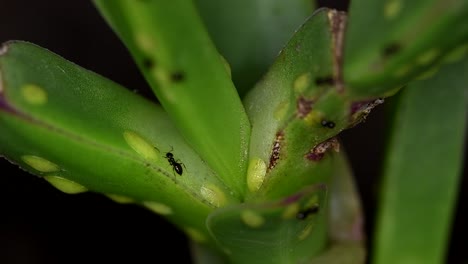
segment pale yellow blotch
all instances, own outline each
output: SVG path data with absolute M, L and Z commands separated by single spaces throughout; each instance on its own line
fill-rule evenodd
M 241 218 L 244 223 L 245 224 L 250 227 L 255 228 L 257 228 L 263 225 L 265 221 L 265 219 L 259 214 L 251 210 L 246 210 L 242 212 L 241 213 Z
M 39 86 L 34 84 L 26 84 L 21 87 L 21 93 L 26 102 L 27 102 L 33 105 L 42 105 L 46 103 L 47 103 L 47 94 L 45 90 Z
M 134 201 L 132 198 L 120 195 L 112 194 L 107 194 L 106 196 L 112 200 L 118 203 L 126 204 L 131 203 L 135 202 Z
M 322 112 L 318 111 L 311 111 L 304 117 L 303 121 L 304 120 L 306 124 L 311 125 L 320 124 L 320 123 L 323 119 L 324 118 L 324 114 Z
M 400 12 L 402 7 L 402 4 L 400 0 L 389 0 L 385 3 L 384 10 L 384 15 L 386 19 L 392 19 L 396 17 Z
M 225 69 L 227 72 L 230 78 L 232 78 L 231 68 L 230 65 L 226 59 L 221 55 L 220 56 L 222 61 Z
M 252 192 L 259 190 L 265 178 L 267 168 L 265 163 L 262 159 L 256 158 L 254 158 L 250 160 L 247 173 L 247 183 L 248 189 Z
M 298 203 L 294 203 L 289 205 L 288 205 L 283 212 L 282 217 L 284 219 L 290 219 L 295 218 L 297 214 L 299 211 L 299 205 Z
M 313 206 L 317 206 L 319 203 L 319 199 L 318 195 L 314 195 L 305 203 L 305 207 L 308 208 Z
M 449 52 L 443 59 L 442 62 L 445 63 L 453 63 L 460 60 L 465 57 L 465 56 L 468 52 L 468 44 L 466 44 L 458 47 Z
M 406 65 L 404 66 L 403 66 L 398 69 L 394 72 L 394 76 L 397 77 L 401 77 L 407 75 L 413 68 L 413 66 L 411 65 Z
M 60 170 L 59 166 L 52 162 L 40 157 L 32 155 L 23 155 L 21 158 L 25 163 L 34 169 L 40 172 L 46 173 L 49 172 L 55 172 Z
M 54 175 L 50 176 L 45 176 L 44 179 L 46 180 L 53 186 L 59 190 L 65 193 L 70 194 L 76 194 L 86 192 L 88 189 L 82 185 L 62 177 L 58 176 L 52 176 Z
M 440 67 L 436 66 L 437 67 L 433 67 L 419 75 L 420 76 L 416 77 L 416 80 L 424 80 L 429 78 L 433 76 L 439 71 Z
M 207 240 L 204 234 L 198 230 L 194 228 L 190 227 L 186 227 L 188 228 L 185 228 L 185 231 L 190 238 L 196 242 L 197 242 L 201 243 L 206 241 Z
M 278 121 L 282 120 L 285 117 L 289 107 L 289 102 L 285 100 L 286 101 L 281 102 L 276 108 L 274 112 L 274 118 Z
M 135 42 L 138 47 L 144 52 L 148 54 L 150 54 L 156 50 L 156 46 L 151 36 L 145 33 L 139 33 L 135 35 Z
M 303 240 L 307 238 L 310 234 L 313 228 L 313 224 L 311 223 L 310 223 L 299 233 L 298 238 L 299 240 Z
M 158 214 L 165 215 L 169 215 L 173 213 L 172 208 L 164 204 L 152 201 L 145 201 L 147 202 L 143 202 L 143 205 L 152 211 Z
M 135 132 L 129 131 L 124 131 L 123 135 L 126 141 L 131 148 L 145 159 L 149 161 L 156 161 L 159 159 L 158 150 L 147 141 L 141 136 Z
M 170 75 L 169 72 L 162 67 L 154 67 L 154 68 L 151 72 L 151 74 L 155 81 L 160 85 L 162 89 L 161 90 L 164 94 L 166 99 L 170 102 L 175 103 L 177 98 L 176 94 L 174 92 L 174 87 L 170 87 L 171 85 Z
M 300 93 L 306 90 L 306 88 L 310 85 L 311 81 L 311 74 L 309 73 L 304 73 L 300 75 L 294 80 L 293 87 L 293 88 L 296 93 Z
M 417 62 L 421 65 L 425 65 L 430 63 L 439 55 L 439 51 L 438 50 L 434 48 L 424 53 L 417 58 Z
M 200 192 L 203 198 L 209 202 L 211 204 L 216 207 L 220 207 L 226 203 L 226 197 L 224 193 L 221 189 L 216 186 L 212 184 L 205 184 L 200 188 Z

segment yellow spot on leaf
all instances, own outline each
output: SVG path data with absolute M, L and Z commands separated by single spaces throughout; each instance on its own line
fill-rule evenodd
M 424 53 L 417 58 L 417 62 L 422 65 L 425 65 L 430 63 L 439 55 L 439 51 L 436 49 L 432 49 Z
M 389 19 L 393 19 L 394 18 L 398 15 L 401 10 L 402 6 L 402 4 L 400 0 L 389 0 L 385 3 L 384 10 L 384 14 L 385 18 Z
M 310 223 L 299 233 L 298 238 L 299 240 L 303 240 L 307 238 L 310 234 L 312 230 L 313 225 L 314 224 Z
M 47 101 L 47 95 L 46 91 L 42 88 L 34 84 L 27 84 L 21 87 L 21 93 L 23 97 L 26 101 L 27 102 L 34 105 L 42 105 L 46 103 Z
M 216 186 L 211 184 L 205 184 L 200 188 L 200 192 L 204 199 L 205 199 L 211 204 L 216 207 L 220 207 L 226 203 L 226 197 L 222 190 Z
M 288 205 L 283 212 L 282 217 L 285 219 L 291 219 L 296 217 L 296 215 L 299 211 L 299 205 L 298 203 L 294 203 L 289 205 Z
M 58 176 L 45 176 L 44 179 L 46 180 L 52 185 L 59 190 L 65 193 L 70 194 L 76 194 L 84 192 L 88 191 L 87 190 L 87 188 L 77 183 L 62 177 Z
M 151 36 L 145 33 L 139 33 L 135 35 L 135 41 L 138 47 L 145 53 L 149 54 L 153 53 L 156 49 L 156 45 Z
M 190 238 L 195 241 L 201 243 L 206 241 L 207 240 L 203 233 L 194 228 L 188 227 L 184 229 L 186 230 L 185 231 Z
M 433 76 L 439 71 L 440 67 L 438 66 L 433 66 L 433 67 L 424 72 L 415 78 L 418 80 L 424 80 L 429 78 Z
M 397 77 L 401 77 L 406 75 L 411 72 L 411 71 L 413 67 L 412 65 L 405 65 L 401 67 L 394 72 L 394 76 Z
M 23 155 L 21 158 L 24 162 L 34 169 L 40 172 L 46 173 L 49 172 L 55 172 L 60 170 L 59 166 L 43 158 L 37 156 L 31 155 Z
M 172 208 L 164 204 L 152 201 L 145 201 L 147 202 L 143 202 L 143 205 L 152 211 L 159 214 L 164 215 L 169 215 L 173 213 Z
M 289 107 L 289 102 L 285 100 L 286 101 L 281 102 L 276 108 L 274 112 L 274 118 L 278 121 L 282 120 L 285 117 Z
M 310 207 L 317 206 L 319 203 L 319 199 L 318 195 L 314 195 L 305 203 L 305 207 Z
M 443 59 L 442 63 L 452 63 L 460 60 L 465 57 L 465 56 L 468 52 L 468 44 L 466 44 L 458 47 L 449 52 Z
M 307 125 L 312 126 L 318 124 L 320 124 L 324 117 L 324 115 L 322 112 L 318 111 L 310 111 L 303 119 Z
M 293 88 L 296 93 L 300 93 L 306 90 L 306 88 L 310 85 L 311 81 L 311 74 L 309 73 L 304 73 L 302 74 L 296 78 L 293 84 Z
M 159 158 L 158 152 L 155 147 L 154 147 L 146 140 L 141 136 L 135 132 L 129 131 L 124 131 L 123 135 L 126 141 L 131 148 L 145 159 L 149 161 L 157 161 Z
M 265 162 L 261 159 L 257 158 L 254 158 L 250 160 L 247 173 L 247 181 L 248 189 L 252 192 L 259 190 L 265 178 L 266 172 L 266 166 Z
M 246 210 L 242 212 L 241 213 L 241 218 L 244 223 L 248 226 L 253 228 L 257 228 L 263 225 L 265 221 L 265 219 L 259 214 L 251 210 Z
M 134 202 L 132 198 L 120 195 L 112 194 L 107 194 L 107 197 L 114 201 L 119 203 L 126 204 Z

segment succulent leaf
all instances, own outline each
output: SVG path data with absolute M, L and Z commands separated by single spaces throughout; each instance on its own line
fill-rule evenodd
M 372 100 L 358 105 L 346 96 L 341 78 L 341 42 L 346 17 L 344 13 L 326 9 L 318 9 L 300 28 L 282 51 L 266 75 L 246 97 L 244 101 L 252 126 L 250 149 L 250 164 L 265 164 L 265 166 L 250 166 L 246 177 L 255 179 L 255 188 L 249 188 L 247 199 L 279 198 L 292 193 L 304 186 L 316 183 L 328 183 L 332 170 L 333 156 L 327 153 L 339 150 L 339 142 L 334 138 L 339 132 L 360 122 L 376 103 Z M 250 168 L 258 168 L 251 172 Z
M 88 190 L 106 194 L 116 200 L 140 204 L 160 213 L 184 229 L 196 230 L 208 237 L 204 223 L 206 217 L 214 208 L 238 201 L 232 197 L 231 192 L 180 135 L 166 113 L 158 106 L 106 79 L 65 60 L 54 54 L 33 44 L 22 42 L 9 42 L 2 47 L 0 57 L 0 154 L 33 174 L 43 177 L 58 188 L 68 193 L 75 193 Z M 182 175 L 176 174 L 165 153 L 170 151 L 177 160 L 184 164 Z M 180 217 L 186 214 L 191 217 Z
M 252 263 L 252 259 L 257 263 L 301 263 L 322 250 L 325 245 L 322 241 L 327 234 L 324 223 L 327 218 L 326 209 L 326 187 L 322 185 L 313 185 L 306 188 L 290 196 L 274 201 L 259 203 L 254 202 L 224 207 L 213 212 L 207 220 L 207 226 L 213 236 L 232 263 Z
M 299 25 L 301 25 L 314 10 L 314 2 L 301 0 L 239 0 L 235 1 L 223 0 L 214 1 L 208 0 L 196 0 L 195 3 L 206 26 L 209 33 L 221 54 L 225 57 L 231 68 L 233 80 L 239 93 L 243 95 L 257 82 L 274 60 L 278 52 L 287 42 Z
M 231 186 L 236 196 L 240 198 L 245 190 L 245 181 L 243 177 L 247 166 L 247 154 L 250 131 L 250 124 L 238 94 L 231 80 L 230 75 L 221 56 L 217 51 L 204 27 L 195 7 L 191 1 L 182 0 L 170 1 L 130 1 L 126 0 L 112 1 L 96 0 L 96 5 L 129 49 L 146 79 L 182 135 L 227 185 Z
M 354 97 L 364 98 L 390 95 L 410 81 L 419 76 L 429 72 L 433 72 L 449 53 L 468 48 L 468 24 L 465 19 L 468 15 L 468 2 L 464 0 L 387 0 L 383 1 L 363 0 L 353 0 L 350 7 L 348 27 L 346 33 L 344 67 L 344 78 L 349 94 Z
M 375 250 L 373 262 L 378 264 L 393 263 L 444 263 L 446 250 L 461 174 L 468 117 L 467 113 L 468 99 L 468 55 L 462 61 L 445 66 L 435 75 L 428 79 L 412 83 L 405 89 L 399 95 L 393 118 L 390 140 L 384 167 L 382 187 L 375 236 Z

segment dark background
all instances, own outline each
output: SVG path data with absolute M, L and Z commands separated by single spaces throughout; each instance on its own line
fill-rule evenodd
M 55 189 L 45 181 L 22 171 L 5 160 L 0 158 L 0 264 L 19 263 L 57 263 L 110 262 L 121 261 L 134 263 L 155 262 L 162 259 L 168 259 L 172 262 L 190 263 L 187 241 L 181 233 L 161 217 L 135 205 L 120 205 L 98 194 L 90 193 L 75 195 L 67 195 Z M 14 1 L 1 1 L 0 10 L 0 43 L 12 39 L 25 40 L 35 43 L 52 51 L 79 65 L 96 72 L 150 98 L 154 97 L 124 47 L 102 19 L 89 1 L 35 1 L 18 0 Z M 366 213 L 366 229 L 369 234 L 373 227 L 376 192 L 383 144 L 385 117 L 384 113 L 385 107 L 379 107 L 371 114 L 366 122 L 350 130 L 344 132 L 341 137 L 344 147 L 348 153 L 355 173 Z M 459 203 L 447 263 L 461 263 L 462 259 L 467 260 L 465 252 L 468 236 L 466 227 L 468 205 Z M 459 201 L 467 201 L 467 177 L 464 177 Z M 337 5 L 328 1 L 320 1 L 344 9 L 347 5 L 343 1 Z M 370 246 L 372 237 L 368 236 L 368 243 Z

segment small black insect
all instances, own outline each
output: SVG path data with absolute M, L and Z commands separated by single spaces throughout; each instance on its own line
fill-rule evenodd
M 322 119 L 321 124 L 322 126 L 330 128 L 334 128 L 335 127 L 335 123 L 331 121 L 323 120 Z
M 171 166 L 173 167 L 173 171 L 175 171 L 178 175 L 182 175 L 183 171 L 183 170 L 182 166 L 186 167 L 185 166 L 184 164 L 179 161 L 181 160 L 175 160 L 173 154 L 170 152 L 174 149 L 171 149 L 171 151 L 167 152 L 165 157 L 168 161 Z
M 296 215 L 296 219 L 301 220 L 303 220 L 309 216 L 309 215 L 318 213 L 319 209 L 319 206 L 317 205 L 315 205 L 311 207 L 297 213 Z

